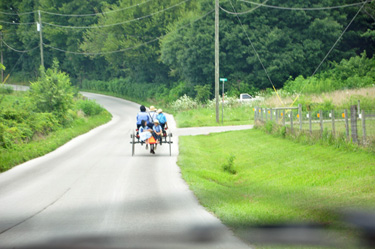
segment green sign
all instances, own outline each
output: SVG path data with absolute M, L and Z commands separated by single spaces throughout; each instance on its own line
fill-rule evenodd
M 220 78 L 220 81 L 227 81 L 227 78 Z

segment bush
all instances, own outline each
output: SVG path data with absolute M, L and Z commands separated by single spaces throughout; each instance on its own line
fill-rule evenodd
M 31 139 L 33 133 L 29 126 L 25 124 L 20 124 L 17 126 L 9 127 L 5 125 L 0 125 L 0 146 L 6 148 L 13 148 L 16 144 L 20 144 Z
M 209 99 L 211 92 L 211 86 L 209 85 L 196 85 L 194 88 L 194 89 L 196 92 L 196 100 L 201 103 L 207 103 L 207 102 Z
M 227 162 L 222 165 L 222 169 L 226 172 L 230 173 L 231 174 L 235 174 L 238 172 L 234 169 L 234 165 L 235 155 L 230 155 L 227 161 Z
M 60 126 L 58 121 L 55 116 L 51 113 L 32 113 L 34 114 L 29 117 L 28 122 L 33 130 L 34 130 L 34 134 L 44 135 L 48 135 L 51 132 L 57 130 Z
M 1 85 L 0 88 L 0 94 L 11 94 L 15 91 L 14 90 L 11 86 L 5 86 Z
M 71 86 L 70 80 L 68 75 L 58 70 L 58 62 L 54 59 L 53 67 L 44 72 L 44 69 L 41 69 L 42 75 L 36 82 L 31 83 L 30 88 L 30 96 L 32 100 L 35 104 L 37 112 L 50 112 L 55 114 L 60 120 L 62 124 L 66 116 L 67 111 L 73 106 L 73 100 L 74 90 Z
M 97 115 L 101 113 L 103 109 L 99 104 L 94 101 L 96 100 L 79 100 L 77 103 L 77 108 L 83 111 L 85 115 L 92 116 Z
M 271 134 L 273 133 L 273 129 L 275 124 L 273 121 L 270 121 L 265 124 L 265 129 L 267 133 Z
M 359 88 L 373 85 L 375 80 L 375 58 L 367 58 L 366 51 L 359 56 L 352 57 L 348 60 L 344 59 L 339 63 L 332 63 L 331 69 L 311 77 L 305 78 L 301 76 L 296 77 L 294 80 L 290 78 L 285 84 L 283 88 L 286 91 L 291 94 L 302 93 L 319 93 L 352 88 Z
M 185 110 L 194 109 L 198 107 L 198 103 L 191 98 L 186 95 L 184 95 L 177 100 L 172 103 L 171 107 L 172 107 L 174 111 L 183 111 Z

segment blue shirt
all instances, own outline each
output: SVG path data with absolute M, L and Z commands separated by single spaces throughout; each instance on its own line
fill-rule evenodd
M 151 123 L 150 122 L 150 118 L 147 112 L 139 112 L 137 115 L 136 120 L 137 118 L 137 125 L 141 125 L 141 122 L 142 120 L 146 120 L 147 124 Z
M 157 117 L 158 121 L 159 119 L 160 124 L 165 124 L 167 121 L 165 115 L 163 113 L 159 113 Z
M 159 125 L 154 125 L 153 128 L 154 131 L 157 132 L 161 132 L 161 126 Z

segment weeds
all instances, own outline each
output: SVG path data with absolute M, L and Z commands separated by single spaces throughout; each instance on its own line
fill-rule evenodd
M 234 167 L 235 154 L 234 156 L 233 154 L 228 157 L 227 162 L 222 165 L 222 169 L 226 172 L 234 175 L 235 174 L 237 173 L 236 169 Z

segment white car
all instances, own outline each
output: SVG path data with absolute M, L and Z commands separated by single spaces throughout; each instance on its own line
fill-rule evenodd
M 241 102 L 245 102 L 260 101 L 264 100 L 264 98 L 259 96 L 254 97 L 247 93 L 241 93 L 240 95 L 240 99 L 237 101 Z

